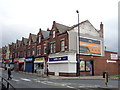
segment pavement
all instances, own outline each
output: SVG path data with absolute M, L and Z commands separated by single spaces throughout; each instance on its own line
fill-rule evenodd
M 76 76 L 72 77 L 68 76 L 69 77 L 64 76 L 60 76 L 50 75 L 47 76 L 46 74 L 42 75 L 35 73 L 30 73 L 26 72 L 18 71 L 18 73 L 22 73 L 32 75 L 34 75 L 45 78 L 58 79 L 65 79 L 70 80 L 68 79 L 73 80 L 81 79 L 82 81 L 82 79 L 85 80 L 85 79 L 88 80 L 104 80 L 103 76 Z M 109 75 L 109 79 L 114 80 L 120 80 L 120 78 L 118 77 L 110 77 Z M 15 72 L 17 71 L 13 71 L 11 72 Z M 1 69 L 5 70 L 2 68 L 1 68 Z
M 32 73 L 24 72 L 19 71 L 19 73 L 29 74 L 30 75 L 34 75 L 45 78 L 54 79 L 68 80 L 79 80 L 77 79 L 86 80 L 104 80 L 103 76 L 76 76 L 72 77 L 68 76 L 69 77 L 64 76 L 60 76 L 50 75 L 47 76 L 46 74 L 42 75 L 36 73 Z M 116 77 L 109 77 L 109 79 L 114 80 L 120 80 L 120 78 Z

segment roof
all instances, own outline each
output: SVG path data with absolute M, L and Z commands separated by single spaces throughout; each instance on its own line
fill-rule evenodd
M 44 39 L 48 37 L 49 37 L 49 33 L 51 32 L 45 31 L 42 30 L 42 34 Z
M 87 22 L 91 24 L 95 30 L 98 32 L 98 30 L 92 25 L 89 20 L 86 20 L 78 24 L 72 26 L 69 30 L 71 30 L 79 25 Z
M 34 42 L 38 41 L 37 40 L 37 35 L 33 34 L 31 34 L 32 40 Z
M 18 40 L 18 47 L 20 47 L 22 41 Z
M 62 24 L 56 23 L 56 26 L 59 31 L 60 34 L 65 32 L 71 28 Z
M 28 43 L 28 39 L 26 38 L 24 38 L 24 41 L 23 41 L 26 46 Z

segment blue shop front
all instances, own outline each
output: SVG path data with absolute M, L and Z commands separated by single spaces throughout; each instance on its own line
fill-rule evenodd
M 33 74 L 34 68 L 34 57 L 26 57 L 25 60 L 25 72 L 32 72 Z

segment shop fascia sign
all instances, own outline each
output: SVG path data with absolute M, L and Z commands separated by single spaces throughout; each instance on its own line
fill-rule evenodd
M 35 61 L 44 61 L 44 57 L 40 57 L 42 58 L 35 58 Z
M 25 62 L 32 62 L 33 60 L 33 58 L 27 58 L 26 57 Z
M 68 60 L 68 56 L 62 56 L 64 57 L 59 57 L 49 58 L 49 61 L 61 61 Z
M 20 58 L 19 60 L 19 64 L 20 63 L 24 62 L 25 58 Z
M 15 58 L 14 60 L 14 64 L 15 63 L 19 61 L 19 58 Z

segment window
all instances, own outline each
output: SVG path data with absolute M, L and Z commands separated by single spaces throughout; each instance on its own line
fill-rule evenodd
M 53 49 L 51 48 L 53 48 L 51 43 L 50 45 L 50 53 L 53 53 Z
M 28 56 L 30 56 L 30 49 L 28 49 Z
M 80 64 L 80 71 L 90 71 L 92 67 L 91 61 L 89 60 L 87 61 L 81 61 Z
M 24 49 L 24 57 L 26 57 L 26 51 Z
M 86 61 L 86 71 L 90 71 L 91 67 L 91 62 L 90 61 Z
M 35 55 L 35 49 L 33 45 L 32 51 L 32 55 Z
M 57 44 L 53 43 L 51 44 L 50 45 L 50 53 L 55 53 L 56 51 L 56 45 Z
M 64 40 L 61 40 L 61 51 L 65 51 L 65 44 Z
M 39 47 L 37 47 L 37 55 L 40 55 L 41 53 L 41 46 Z
M 29 46 L 31 44 L 31 40 L 29 40 Z
M 81 61 L 80 64 L 80 71 L 85 71 L 85 61 Z
M 53 38 L 55 38 L 55 31 L 53 31 Z
M 39 35 L 39 44 L 41 41 L 41 35 Z
M 47 48 L 48 47 L 44 46 L 44 54 L 48 53 L 47 52 Z

